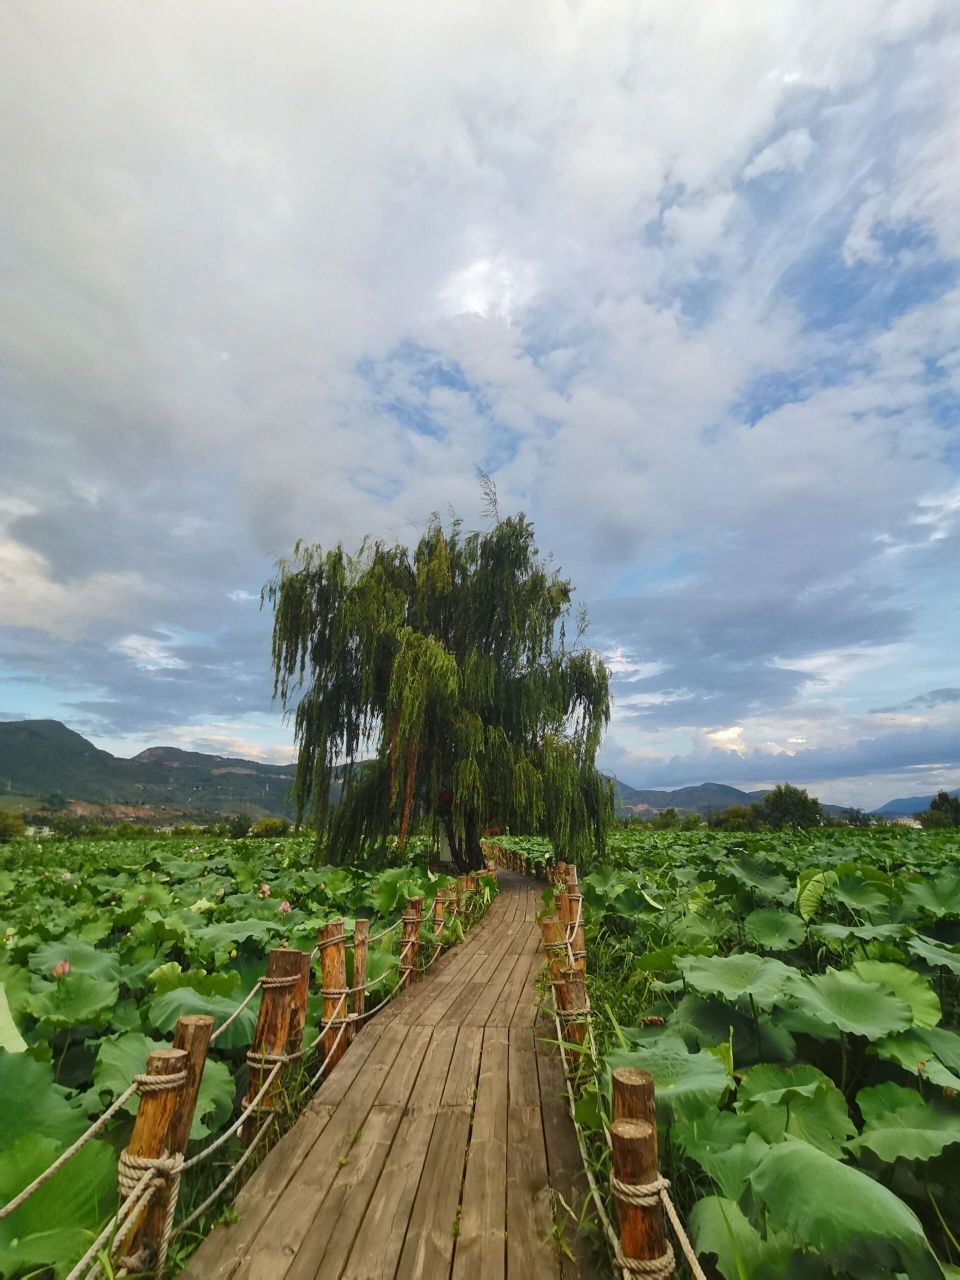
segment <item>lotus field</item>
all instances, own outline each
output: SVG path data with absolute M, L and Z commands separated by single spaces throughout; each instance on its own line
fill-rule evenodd
M 865 832 L 739 836 L 709 832 L 617 832 L 610 839 L 607 864 L 581 877 L 587 937 L 588 980 L 598 1052 L 597 1079 L 582 1092 L 577 1111 L 585 1130 L 599 1130 L 613 1067 L 649 1069 L 656 1079 L 662 1165 L 700 1253 L 727 1280 L 900 1276 L 918 1280 L 960 1275 L 960 836 L 883 827 Z M 551 855 L 542 841 L 503 840 L 534 863 Z M 591 1144 L 599 1165 L 607 1159 L 602 1139 Z
M 295 837 L 279 841 L 160 837 L 135 840 L 17 840 L 0 853 L 0 1208 L 49 1166 L 144 1069 L 148 1052 L 169 1043 L 177 1019 L 184 1014 L 211 1014 L 218 1028 L 233 1014 L 264 972 L 267 951 L 285 945 L 311 951 L 320 924 L 342 916 L 349 932 L 356 916 L 375 917 L 386 926 L 398 920 L 407 897 L 430 896 L 448 881 L 412 864 L 377 872 L 314 866 L 312 839 Z M 21 1207 L 0 1222 L 0 1278 L 64 1274 L 85 1250 L 116 1205 L 117 1154 L 128 1139 L 137 1102 L 135 1095 L 109 1124 Z M 256 1020 L 258 995 L 221 1034 L 205 1066 L 189 1149 L 221 1131 L 237 1113 L 245 1082 L 245 1058 Z M 379 1003 L 398 982 L 396 929 L 370 948 L 367 965 L 370 1006 Z M 183 1182 L 180 1208 L 187 1214 L 243 1148 L 231 1138 L 207 1175 Z M 311 995 L 304 1041 L 312 1040 L 322 1015 L 319 994 Z M 211 1220 L 208 1215 L 171 1255 L 172 1268 Z M 447 931 L 462 937 L 459 919 Z

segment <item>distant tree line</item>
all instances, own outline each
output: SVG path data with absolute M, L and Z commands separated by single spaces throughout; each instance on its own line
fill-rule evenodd
M 925 829 L 941 829 L 960 828 L 960 796 L 951 796 L 946 790 L 941 790 L 931 802 L 929 808 L 917 815 L 920 822 Z

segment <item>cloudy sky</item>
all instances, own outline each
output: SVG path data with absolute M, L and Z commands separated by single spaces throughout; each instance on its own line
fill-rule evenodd
M 120 755 L 159 742 L 288 760 L 291 741 L 269 696 L 269 616 L 258 611 L 259 588 L 295 539 L 354 542 L 367 532 L 412 539 L 434 508 L 482 520 L 476 466 L 494 477 L 503 509 L 523 508 L 591 611 L 591 641 L 609 656 L 617 705 L 602 762 L 635 786 L 796 781 L 839 803 L 874 804 L 960 782 L 960 10 L 954 0 L 412 0 L 331 5 L 283 0 L 77 0 L 69 5 L 7 0 L 0 11 L 0 718 L 57 716 Z

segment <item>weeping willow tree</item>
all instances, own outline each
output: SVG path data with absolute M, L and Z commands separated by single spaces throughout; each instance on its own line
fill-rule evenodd
M 314 822 L 332 860 L 376 857 L 394 832 L 402 845 L 414 825 L 426 822 L 445 832 L 454 861 L 463 872 L 482 865 L 480 835 L 490 825 L 549 836 L 567 857 L 601 848 L 613 808 L 612 787 L 595 768 L 595 756 L 610 710 L 607 672 L 600 658 L 581 645 L 586 616 L 580 614 L 570 640 L 571 583 L 547 566 L 536 549 L 533 525 L 522 515 L 500 518 L 491 492 L 491 528 L 466 534 L 458 518 L 445 527 L 435 514 L 415 549 L 366 540 L 355 555 L 298 543 L 291 560 L 281 561 L 263 596 L 274 609 L 273 648 L 275 694 L 293 715 L 299 754 L 294 790 L 298 818 Z

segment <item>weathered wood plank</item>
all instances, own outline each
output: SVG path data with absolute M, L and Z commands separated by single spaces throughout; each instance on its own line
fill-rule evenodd
M 430 1280 L 448 1276 L 458 1228 L 458 1211 L 471 1115 L 470 1106 L 441 1107 L 437 1114 L 421 1180 L 417 1191 L 396 1273 L 396 1280 Z
M 506 1193 L 507 1093 L 504 1087 L 507 1070 L 507 1034 L 504 1028 L 485 1028 L 476 1102 L 463 1190 L 459 1232 L 456 1240 L 452 1273 L 453 1280 L 503 1280 L 506 1262 Z
M 549 1185 L 544 1137 L 539 1102 L 528 1106 L 510 1105 L 508 1110 L 507 1139 L 507 1275 L 525 1280 L 560 1280 L 560 1260 L 552 1237 L 553 1217 L 552 1193 Z

